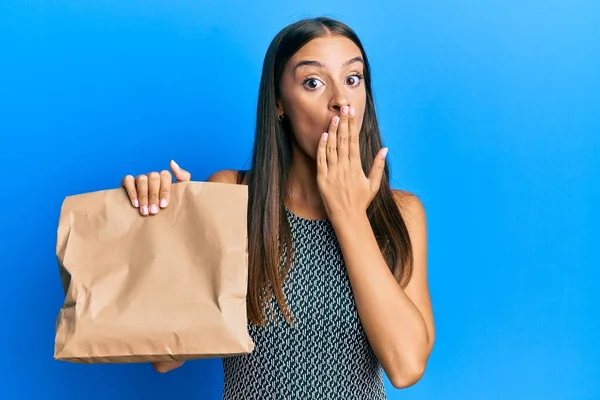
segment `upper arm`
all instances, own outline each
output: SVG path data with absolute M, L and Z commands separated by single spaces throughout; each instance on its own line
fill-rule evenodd
M 419 310 L 424 319 L 428 332 L 430 351 L 433 345 L 435 333 L 432 306 L 429 291 L 427 266 L 428 250 L 428 240 L 426 214 L 422 202 L 415 196 L 405 192 L 395 191 L 394 193 L 403 218 L 408 230 L 412 246 L 413 256 L 413 273 L 411 278 L 404 291 Z

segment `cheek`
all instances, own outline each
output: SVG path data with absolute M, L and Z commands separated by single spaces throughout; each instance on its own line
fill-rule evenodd
M 297 145 L 304 153 L 313 158 L 316 157 L 316 153 L 319 141 L 323 132 L 323 120 L 318 120 L 317 118 L 308 116 L 296 116 L 292 121 L 293 136 Z
M 358 128 L 359 126 L 359 131 L 361 130 L 364 122 L 364 117 L 362 114 L 357 120 Z
M 364 121 L 364 115 L 366 106 L 364 100 L 362 102 L 358 107 L 360 107 L 360 111 L 357 111 L 357 118 L 356 116 L 358 127 L 362 129 L 362 128 Z
M 356 102 L 357 116 L 357 121 L 360 127 L 362 124 L 364 120 L 364 115 L 366 107 L 366 100 L 364 96 L 361 96 Z
M 323 129 L 327 129 L 326 123 L 328 117 L 326 107 L 316 107 L 313 105 L 308 106 L 300 106 L 295 108 L 293 114 L 290 115 L 290 120 L 294 135 L 299 142 L 313 141 L 318 139 L 323 132 Z
M 293 126 L 294 131 L 293 133 L 298 144 L 306 153 L 311 154 L 315 152 L 317 148 L 319 140 L 323 132 L 322 124 L 322 120 L 318 120 L 314 118 L 311 119 L 307 118 L 301 118 Z

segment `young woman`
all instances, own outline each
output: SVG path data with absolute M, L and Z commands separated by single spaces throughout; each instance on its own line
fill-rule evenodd
M 224 358 L 224 399 L 385 399 L 382 369 L 395 388 L 403 388 L 415 384 L 422 376 L 434 342 L 434 326 L 427 281 L 427 238 L 425 212 L 418 198 L 406 192 L 391 189 L 385 160 L 387 149 L 382 147 L 373 99 L 369 62 L 359 39 L 344 23 L 325 18 L 300 20 L 284 29 L 273 40 L 265 57 L 260 88 L 252 163 L 248 171 L 223 170 L 213 173 L 207 181 L 248 185 L 249 283 L 247 301 L 250 334 L 256 345 L 252 354 Z M 142 215 L 151 216 L 168 205 L 172 174 L 168 170 L 136 176 L 127 175 L 122 183 L 132 202 Z M 178 181 L 189 181 L 192 175 L 172 161 L 170 167 Z M 166 362 L 153 365 L 159 372 L 166 372 L 182 364 Z

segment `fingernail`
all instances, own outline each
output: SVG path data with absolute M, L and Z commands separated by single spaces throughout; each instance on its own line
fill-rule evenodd
M 138 206 L 139 208 L 139 203 L 138 199 L 134 199 L 133 202 L 133 206 L 137 208 Z
M 348 114 L 349 108 L 347 105 L 345 106 L 343 106 L 342 109 L 342 114 L 344 115 Z
M 324 132 L 322 135 L 321 139 L 324 141 L 326 141 L 328 137 L 328 132 Z
M 333 119 L 333 123 L 336 127 L 339 124 L 340 118 L 337 116 L 336 115 Z
M 386 158 L 388 152 L 388 148 L 383 148 L 382 151 L 382 155 L 381 153 L 382 158 Z
M 167 206 L 167 201 L 164 197 L 162 200 L 161 198 L 160 205 L 163 208 Z
M 148 207 L 145 205 L 144 204 L 141 208 L 141 211 L 142 215 L 147 215 L 148 213 Z
M 158 212 L 158 208 L 156 204 L 152 204 L 150 208 L 150 211 L 152 214 L 156 214 Z
M 354 107 L 350 107 L 349 111 L 349 115 L 353 117 L 355 116 L 355 111 Z
M 172 159 L 171 161 L 175 167 L 179 167 L 179 166 L 176 161 Z

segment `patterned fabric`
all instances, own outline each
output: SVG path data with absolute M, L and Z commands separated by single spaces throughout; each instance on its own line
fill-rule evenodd
M 294 262 L 284 285 L 284 290 L 296 323 L 293 327 L 285 322 L 272 296 L 271 302 L 277 318 L 263 327 L 248 324 L 249 332 L 255 343 L 255 349 L 251 354 L 224 358 L 223 363 L 225 377 L 223 400 L 275 400 L 312 399 L 377 400 L 386 399 L 381 368 L 367 340 L 358 316 L 347 273 L 336 236 L 329 221 L 304 219 L 287 210 L 296 251 Z

